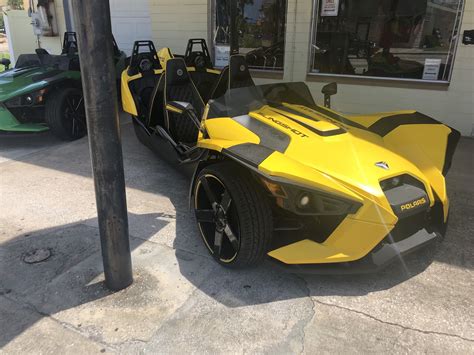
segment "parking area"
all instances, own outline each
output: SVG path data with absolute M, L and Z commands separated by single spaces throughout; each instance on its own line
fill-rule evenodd
M 377 274 L 354 276 L 304 276 L 285 273 L 268 262 L 253 270 L 233 271 L 222 268 L 211 259 L 199 238 L 192 215 L 188 209 L 188 182 L 138 142 L 128 118 L 122 117 L 122 131 L 132 253 L 135 281 L 131 287 L 113 294 L 104 287 L 94 192 L 87 138 L 70 143 L 60 142 L 47 133 L 36 135 L 1 135 L 0 144 L 0 353 L 53 353 L 60 349 L 65 353 L 151 352 L 170 353 L 347 353 L 391 352 L 444 353 L 472 354 L 474 347 L 474 309 L 472 299 L 474 280 L 474 184 L 474 139 L 462 138 L 447 180 L 451 201 L 450 225 L 444 243 L 427 248 Z M 45 260 L 31 263 L 31 253 L 34 249 L 45 253 Z

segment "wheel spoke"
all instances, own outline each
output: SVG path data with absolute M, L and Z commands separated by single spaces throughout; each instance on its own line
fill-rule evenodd
M 230 195 L 226 189 L 222 197 L 221 203 L 220 203 L 224 211 L 227 212 L 230 207 L 232 200 L 230 196 Z
M 81 104 L 83 100 L 83 97 L 81 96 L 76 106 L 75 111 L 78 111 Z
M 203 209 L 199 210 L 195 210 L 196 218 L 199 223 L 210 222 L 214 222 L 214 210 L 208 210 Z
M 77 126 L 76 124 L 76 120 L 73 116 L 72 119 L 72 136 L 75 136 Z
M 212 205 L 213 209 L 214 209 L 217 202 L 216 196 L 209 185 L 209 183 L 206 177 L 204 175 L 200 180 L 203 187 L 208 198 Z
M 75 115 L 74 117 L 73 115 L 73 120 L 77 121 L 83 128 L 86 128 L 85 120 L 83 116 Z
M 76 111 L 75 110 L 74 105 L 71 101 L 71 98 L 69 97 L 67 97 L 66 100 L 67 105 L 72 112 Z
M 215 233 L 214 244 L 214 254 L 218 257 L 220 257 L 222 248 L 223 232 L 218 230 L 217 229 Z
M 237 238 L 228 224 L 227 224 L 224 230 L 225 234 L 231 243 L 232 246 L 235 251 L 238 251 L 239 245 L 239 243 Z

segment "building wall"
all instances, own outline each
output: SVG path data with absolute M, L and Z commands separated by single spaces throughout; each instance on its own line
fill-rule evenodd
M 453 69 L 451 85 L 405 83 L 390 81 L 349 80 L 341 78 L 330 78 L 339 83 L 339 94 L 334 97 L 333 104 L 335 109 L 351 114 L 369 112 L 388 111 L 412 108 L 434 117 L 458 129 L 465 135 L 474 135 L 474 46 L 465 46 L 460 41 Z M 169 46 L 174 53 L 183 53 L 188 39 L 197 37 L 208 38 L 208 0 L 150 0 L 150 13 L 155 44 L 158 48 Z M 306 81 L 318 101 L 322 102 L 321 88 L 328 82 L 328 78 L 307 75 L 312 10 L 313 4 L 312 0 L 288 0 L 284 81 Z M 474 28 L 474 0 L 466 0 L 461 32 Z M 268 79 L 257 79 L 261 83 L 275 81 Z
M 169 47 L 173 52 L 183 54 L 186 48 L 188 38 L 208 38 L 208 4 L 206 0 L 150 0 L 150 12 L 152 27 L 153 40 L 157 49 L 164 47 Z
M 13 65 L 20 54 L 28 53 L 32 53 L 32 49 L 36 48 L 36 40 L 33 35 L 32 37 L 31 20 L 27 15 L 26 11 L 22 10 L 11 10 L 3 13 L 6 28 L 11 61 Z
M 60 54 L 62 49 L 62 42 L 64 33 L 66 30 L 65 17 L 64 13 L 63 0 L 56 0 L 55 2 L 56 18 L 58 30 L 59 35 L 54 37 L 46 37 L 42 36 L 40 39 L 41 47 L 44 48 L 53 54 Z
M 8 37 L 9 45 L 13 63 L 20 54 L 31 53 L 38 47 L 37 38 L 34 34 L 31 23 L 31 19 L 28 15 L 26 5 L 25 10 L 12 10 L 6 11 L 5 16 L 8 17 Z M 61 0 L 55 1 L 56 13 L 56 17 L 59 35 L 54 37 L 45 37 L 43 36 L 39 38 L 40 46 L 53 54 L 60 54 L 62 47 L 62 41 L 63 35 L 66 29 L 63 5 Z

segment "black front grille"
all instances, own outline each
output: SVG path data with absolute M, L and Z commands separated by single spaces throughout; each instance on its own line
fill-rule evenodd
M 391 243 L 395 243 L 400 241 L 414 234 L 420 230 L 427 227 L 429 224 L 429 214 L 426 210 L 418 213 L 404 218 L 400 218 L 395 227 L 389 234 L 387 237 L 387 242 Z
M 274 232 L 272 242 L 271 250 L 295 243 L 302 240 L 307 239 L 314 241 L 318 243 L 323 243 L 334 231 L 340 224 L 345 219 L 346 215 L 316 216 L 299 216 L 284 211 L 279 213 L 274 213 L 275 217 L 274 224 Z
M 384 242 L 391 243 L 395 243 L 405 239 L 411 236 L 420 230 L 425 228 L 429 233 L 436 232 L 444 235 L 445 229 L 443 206 L 441 202 L 437 200 L 434 205 L 427 211 L 422 211 L 416 214 L 399 219 L 395 227 L 384 240 Z
M 30 123 L 45 123 L 44 113 L 45 109 L 44 106 L 33 106 L 31 107 L 27 107 L 9 108 L 9 110 L 12 114 L 21 124 Z

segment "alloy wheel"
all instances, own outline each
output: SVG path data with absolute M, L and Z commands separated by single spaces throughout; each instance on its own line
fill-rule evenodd
M 240 239 L 238 215 L 231 196 L 225 185 L 214 175 L 207 174 L 202 176 L 196 181 L 195 200 L 195 214 L 202 237 L 206 245 L 215 258 L 225 263 L 229 263 L 233 261 L 238 254 L 240 247 Z

